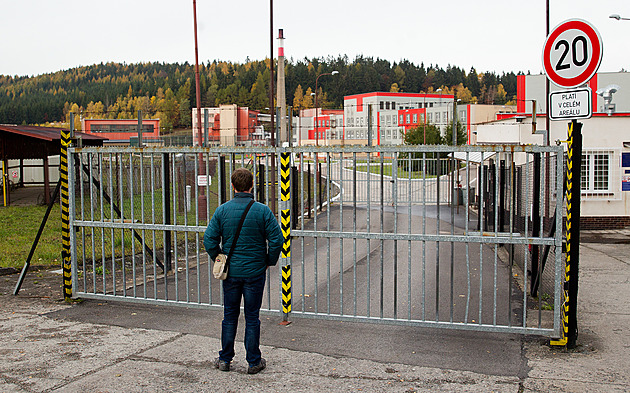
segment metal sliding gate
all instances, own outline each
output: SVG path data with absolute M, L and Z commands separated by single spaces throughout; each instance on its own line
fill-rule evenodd
M 279 266 L 270 269 L 262 310 L 280 315 L 367 321 L 461 329 L 534 334 L 560 336 L 563 273 L 562 234 L 563 216 L 563 151 L 561 147 L 514 146 L 399 146 L 393 147 L 251 148 L 72 148 L 69 154 L 70 214 L 73 297 L 206 307 L 222 307 L 220 282 L 211 277 L 211 266 L 203 246 L 203 235 L 209 218 L 218 205 L 231 198 L 230 175 L 238 167 L 248 167 L 255 174 L 254 196 L 274 210 L 286 239 Z

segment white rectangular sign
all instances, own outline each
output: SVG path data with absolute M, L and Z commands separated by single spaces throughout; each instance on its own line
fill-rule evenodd
M 580 88 L 550 93 L 549 99 L 549 114 L 551 120 L 565 120 L 590 118 L 592 115 L 592 92 L 590 88 Z
M 207 186 L 212 184 L 211 181 L 211 176 L 202 175 L 198 175 L 197 178 L 197 185 L 200 186 Z

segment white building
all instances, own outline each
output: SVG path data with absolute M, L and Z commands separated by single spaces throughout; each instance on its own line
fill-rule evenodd
M 630 226 L 630 131 L 630 73 L 603 73 L 595 75 L 587 85 L 593 90 L 592 118 L 580 120 L 582 124 L 583 145 L 581 195 L 581 225 L 583 229 L 617 228 Z M 532 134 L 532 100 L 536 100 L 537 112 L 536 129 L 546 130 L 545 75 L 523 75 L 518 77 L 518 115 L 511 117 L 507 117 L 477 127 L 475 138 L 478 144 L 544 144 L 543 134 Z M 568 121 L 550 121 L 549 136 L 551 143 L 567 141 Z M 612 100 L 608 103 L 596 92 L 613 84 L 617 86 L 617 92 L 612 95 Z M 551 84 L 550 92 L 563 90 L 557 86 Z

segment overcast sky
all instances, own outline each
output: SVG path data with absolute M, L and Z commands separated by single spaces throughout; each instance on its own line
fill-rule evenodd
M 471 0 L 426 1 L 324 0 L 314 1 L 274 0 L 274 38 L 282 27 L 286 38 L 285 55 L 295 59 L 346 55 L 351 59 L 358 55 L 377 57 L 392 61 L 407 59 L 418 64 L 446 66 L 450 64 L 469 70 L 473 66 L 480 71 L 541 73 L 541 57 L 545 34 L 545 1 Z M 0 16 L 0 75 L 35 75 L 103 62 L 194 62 L 193 0 L 110 0 L 104 1 L 54 0 L 0 0 L 2 4 Z M 199 61 L 222 60 L 240 62 L 263 59 L 270 54 L 269 0 L 208 1 L 197 0 Z M 628 40 L 630 36 L 630 21 L 619 21 L 608 18 L 613 13 L 630 18 L 630 0 L 550 0 L 550 28 L 569 18 L 586 19 L 599 30 L 605 48 L 600 72 L 612 72 L 630 69 L 630 54 Z M 274 39 L 274 57 L 277 52 Z

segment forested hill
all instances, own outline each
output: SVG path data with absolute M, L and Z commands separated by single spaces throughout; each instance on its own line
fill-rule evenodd
M 137 118 L 137 110 L 142 110 L 144 117 L 159 117 L 165 130 L 191 126 L 191 107 L 196 105 L 195 68 L 192 64 L 140 63 L 136 64 L 104 63 L 31 77 L 15 77 L 0 75 L 0 124 L 43 124 L 49 122 L 67 122 L 71 111 L 85 118 Z M 287 105 L 304 108 L 313 107 L 312 93 L 317 75 L 337 70 L 340 74 L 321 77 L 318 83 L 318 106 L 332 108 L 342 108 L 344 95 L 377 91 L 432 92 L 441 87 L 443 94 L 454 94 L 464 102 L 504 104 L 516 98 L 516 74 L 512 72 L 499 75 L 489 72 L 481 73 L 472 68 L 468 72 L 455 66 L 446 67 L 417 65 L 405 60 L 393 63 L 386 60 L 359 56 L 351 61 L 346 57 L 339 58 L 291 60 L 285 65 Z M 269 59 L 262 61 L 248 61 L 242 64 L 217 61 L 200 65 L 202 106 L 215 106 L 228 103 L 263 110 L 269 106 Z

